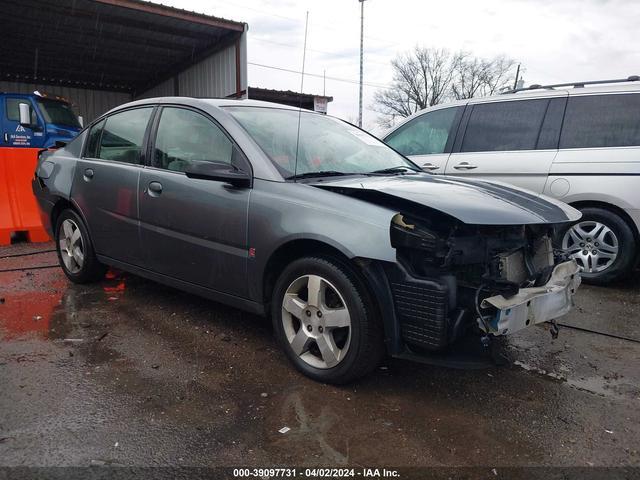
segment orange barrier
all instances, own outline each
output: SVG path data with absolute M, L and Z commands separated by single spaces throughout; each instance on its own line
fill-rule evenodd
M 8 245 L 11 241 L 11 233 L 26 232 L 28 241 L 33 242 L 44 242 L 50 239 L 41 222 L 39 209 L 32 191 L 31 182 L 36 167 L 38 148 L 26 148 L 0 147 L 0 245 Z

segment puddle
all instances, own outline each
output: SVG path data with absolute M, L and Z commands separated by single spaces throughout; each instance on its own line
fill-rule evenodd
M 638 396 L 640 393 L 640 389 L 623 380 L 623 377 L 614 375 L 608 376 L 594 376 L 575 378 L 569 378 L 557 373 L 544 370 L 544 369 L 530 365 L 520 361 L 515 361 L 514 364 L 526 371 L 533 372 L 539 375 L 548 377 L 554 380 L 560 381 L 575 389 L 601 396 L 610 398 L 625 399 L 630 396 Z M 559 369 L 568 371 L 568 367 L 562 365 Z
M 27 270 L 3 276 L 0 281 L 0 340 L 11 340 L 27 337 L 35 337 L 58 340 L 63 339 L 76 328 L 86 328 L 88 324 L 78 323 L 78 313 L 91 308 L 91 304 L 116 301 L 122 298 L 127 288 L 127 277 L 119 272 L 109 271 L 98 289 L 93 286 L 74 285 L 59 271 Z
M 567 379 L 567 384 L 576 389 L 605 397 L 612 398 L 623 399 L 628 398 L 629 394 L 635 394 L 637 396 L 640 390 L 626 382 L 622 378 L 607 378 L 600 376 L 594 376 L 575 379 Z
M 555 380 L 562 381 L 566 381 L 567 379 L 561 375 L 544 369 L 527 364 L 516 359 L 513 364 L 523 369 L 523 370 L 533 372 L 543 376 L 546 376 Z
M 11 339 L 29 335 L 36 335 L 47 337 L 50 329 L 50 322 L 55 310 L 59 308 L 67 280 L 65 278 L 59 276 L 49 283 L 47 291 L 30 290 L 1 292 L 0 295 L 5 300 L 0 306 L 0 338 Z
M 286 419 L 290 429 L 279 433 L 282 437 L 276 439 L 276 443 L 281 442 L 293 442 L 307 446 L 309 452 L 314 452 L 313 459 L 323 464 L 340 465 L 347 465 L 349 461 L 348 450 L 348 444 L 340 434 L 336 436 L 342 439 L 340 447 L 333 445 L 332 430 L 339 430 L 340 424 L 340 416 L 328 405 L 319 406 L 313 402 L 309 402 L 313 408 L 304 405 L 302 393 L 294 392 L 286 396 L 281 408 L 281 418 Z

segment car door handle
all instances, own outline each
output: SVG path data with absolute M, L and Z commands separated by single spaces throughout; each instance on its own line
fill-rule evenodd
M 149 195 L 153 196 L 157 196 L 161 194 L 163 189 L 162 184 L 159 182 L 155 181 L 148 183 L 148 189 Z
M 94 175 L 94 170 L 90 168 L 86 168 L 84 172 L 84 180 L 88 182 L 89 181 L 93 179 Z
M 433 171 L 441 168 L 440 167 L 431 163 L 426 163 L 421 167 L 425 170 Z
M 462 162 L 452 168 L 462 170 L 469 170 L 477 168 L 477 165 L 473 165 L 468 163 L 469 162 Z

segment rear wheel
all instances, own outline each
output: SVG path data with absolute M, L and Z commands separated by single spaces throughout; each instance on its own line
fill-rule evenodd
M 101 279 L 106 271 L 106 267 L 97 260 L 87 229 L 81 217 L 74 211 L 66 208 L 59 216 L 56 223 L 56 244 L 59 261 L 64 272 L 69 279 L 76 283 L 86 283 Z
M 283 271 L 276 284 L 273 295 L 271 312 L 277 339 L 290 360 L 301 373 L 321 382 L 338 384 L 347 383 L 366 374 L 375 368 L 381 359 L 384 351 L 381 325 L 371 298 L 362 282 L 349 266 L 333 259 L 323 258 L 303 258 L 293 262 Z
M 633 232 L 625 220 L 615 213 L 601 208 L 590 207 L 581 209 L 583 216 L 579 221 L 560 234 L 561 248 L 569 253 L 582 268 L 581 276 L 588 283 L 599 285 L 603 285 L 625 277 L 631 272 L 635 264 L 636 254 L 636 242 Z

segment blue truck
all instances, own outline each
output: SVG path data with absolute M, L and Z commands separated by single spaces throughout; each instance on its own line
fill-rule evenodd
M 76 116 L 70 103 L 61 97 L 47 95 L 36 92 L 32 94 L 6 93 L 0 92 L 0 147 L 48 148 L 55 146 L 57 142 L 67 142 L 74 138 L 82 128 L 82 117 Z

